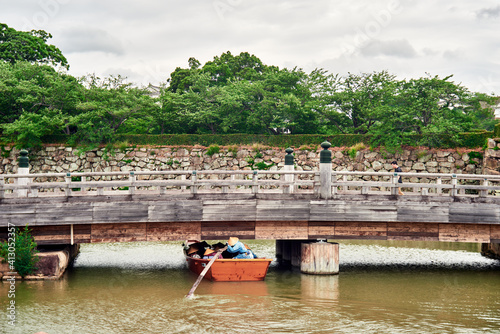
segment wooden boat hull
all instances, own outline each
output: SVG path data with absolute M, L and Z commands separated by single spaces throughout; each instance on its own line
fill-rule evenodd
M 218 259 L 217 258 L 203 278 L 214 281 L 261 281 L 265 279 L 271 261 L 271 259 L 260 258 L 256 259 Z M 189 269 L 193 272 L 198 275 L 202 272 L 210 260 L 206 259 L 198 259 L 187 256 L 186 257 Z

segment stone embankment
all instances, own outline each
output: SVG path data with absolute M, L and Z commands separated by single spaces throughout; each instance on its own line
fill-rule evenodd
M 37 265 L 38 270 L 31 275 L 28 275 L 23 279 L 28 280 L 55 280 L 61 278 L 69 264 L 70 266 L 71 260 L 70 253 L 66 250 L 58 250 L 60 251 L 43 252 L 36 254 L 39 258 Z M 4 279 L 11 278 L 10 274 L 9 264 L 0 262 L 0 279 Z M 16 280 L 22 277 L 15 275 Z
M 487 148 L 485 152 L 483 166 L 484 164 L 484 174 L 495 175 L 500 175 L 500 138 L 495 138 L 493 139 L 489 139 L 487 144 Z
M 239 170 L 258 169 L 277 170 L 284 166 L 285 150 L 255 145 L 246 147 L 222 147 L 218 149 L 202 147 L 142 147 L 115 149 L 110 152 L 102 148 L 86 152 L 82 152 L 75 148 L 62 146 L 46 146 L 41 150 L 29 152 L 30 173 L 79 172 L 106 172 L 156 170 Z M 464 149 L 433 150 L 418 148 L 401 150 L 395 153 L 377 149 L 373 150 L 363 149 L 356 151 L 344 148 L 332 148 L 332 168 L 337 171 L 374 171 L 385 172 L 392 171 L 391 162 L 396 159 L 404 172 L 435 173 L 482 174 L 482 154 Z M 313 149 L 294 149 L 296 170 L 318 170 L 320 147 Z M 1 159 L 0 174 L 17 173 L 19 150 L 6 148 Z

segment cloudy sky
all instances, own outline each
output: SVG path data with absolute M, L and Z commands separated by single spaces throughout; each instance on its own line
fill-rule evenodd
M 49 42 L 60 48 L 70 63 L 70 74 L 77 76 L 93 73 L 103 76 L 121 74 L 137 85 L 157 84 L 165 81 L 176 67 L 187 68 L 190 56 L 198 59 L 202 64 L 227 51 L 236 54 L 248 52 L 260 58 L 265 64 L 291 68 L 297 66 L 308 72 L 319 66 L 335 74 L 357 73 L 387 70 L 401 79 L 422 77 L 428 75 L 453 76 L 453 80 L 475 91 L 500 95 L 500 2 L 496 0 L 460 0 L 448 1 L 426 0 L 318 0 L 314 1 L 296 0 L 193 0 L 189 1 L 151 0 L 134 1 L 128 0 L 1 0 L 0 21 L 18 30 L 42 29 L 54 35 Z

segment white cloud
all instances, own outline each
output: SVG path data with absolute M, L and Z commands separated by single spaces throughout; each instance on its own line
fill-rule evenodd
M 44 29 L 55 37 L 48 42 L 59 47 L 68 59 L 71 74 L 78 76 L 94 72 L 99 75 L 118 74 L 129 77 L 130 81 L 145 84 L 163 82 L 176 67 L 187 67 L 188 57 L 195 57 L 203 63 L 227 51 L 237 54 L 244 51 L 254 54 L 267 64 L 282 67 L 300 67 L 306 70 L 322 67 L 333 73 L 388 71 L 400 77 L 424 76 L 426 72 L 436 75 L 455 74 L 454 78 L 466 86 L 500 94 L 500 83 L 495 78 L 500 77 L 500 44 L 497 36 L 500 29 L 500 7 L 497 0 L 458 0 L 451 2 L 427 0 L 360 0 L 356 1 L 344 0 L 293 1 L 193 0 L 188 2 L 145 0 L 140 2 L 128 0 L 94 0 L 80 1 L 58 0 L 17 0 L 3 4 L 0 21 L 19 30 Z
M 64 53 L 79 53 L 100 52 L 109 53 L 117 55 L 123 55 L 125 52 L 123 45 L 118 38 L 113 36 L 104 30 L 90 27 L 85 27 L 76 27 L 65 30 L 62 34 L 60 48 Z
M 485 8 L 478 11 L 477 12 L 477 17 L 481 19 L 496 18 L 500 17 L 500 5 L 495 7 L 489 8 Z
M 414 58 L 417 54 L 415 50 L 408 41 L 403 39 L 404 40 L 393 40 L 387 41 L 373 40 L 369 42 L 366 46 L 361 49 L 361 53 L 365 56 L 387 56 L 407 58 Z

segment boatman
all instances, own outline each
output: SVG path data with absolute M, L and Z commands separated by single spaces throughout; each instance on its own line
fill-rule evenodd
M 254 255 L 251 250 L 247 249 L 243 243 L 239 241 L 239 238 L 235 237 L 230 237 L 227 243 L 227 251 L 236 255 L 232 257 L 238 259 L 253 259 Z

